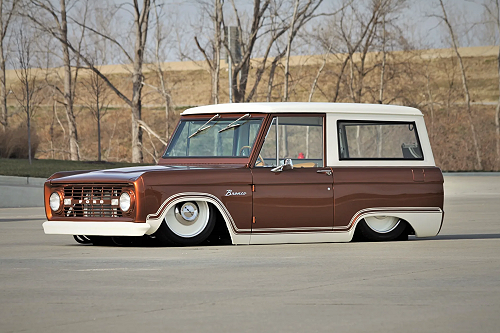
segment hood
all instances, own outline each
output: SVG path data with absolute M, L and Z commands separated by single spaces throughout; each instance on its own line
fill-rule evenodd
M 50 182 L 55 184 L 60 183 L 91 183 L 112 182 L 125 183 L 134 181 L 147 172 L 170 172 L 192 170 L 231 168 L 237 168 L 233 165 L 227 166 L 216 165 L 218 166 L 169 166 L 158 165 L 154 166 L 144 166 L 109 169 L 99 170 L 62 172 L 54 174 L 48 179 Z

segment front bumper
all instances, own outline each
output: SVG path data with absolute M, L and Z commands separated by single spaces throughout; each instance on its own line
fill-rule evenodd
M 112 236 L 142 236 L 152 227 L 147 223 L 119 222 L 86 222 L 64 221 L 47 221 L 43 223 L 43 227 L 45 234 L 60 234 L 79 235 Z

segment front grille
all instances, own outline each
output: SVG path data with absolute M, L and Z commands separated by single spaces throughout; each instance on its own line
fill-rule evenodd
M 123 190 L 123 185 L 101 185 L 94 184 L 90 185 L 70 185 L 64 186 L 64 201 L 65 199 L 63 214 L 67 217 L 122 217 L 123 213 L 119 207 L 119 198 Z M 67 204 L 69 200 L 71 200 L 71 204 Z

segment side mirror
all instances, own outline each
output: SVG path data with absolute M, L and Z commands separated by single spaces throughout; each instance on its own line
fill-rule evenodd
M 271 171 L 276 173 L 288 170 L 292 170 L 293 168 L 293 163 L 291 159 L 288 158 L 284 160 L 284 164 L 283 164 L 272 169 L 271 170 Z

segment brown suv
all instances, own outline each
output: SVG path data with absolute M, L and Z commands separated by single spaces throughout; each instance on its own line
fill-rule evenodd
M 228 237 L 233 244 L 295 243 L 312 242 L 349 242 L 355 237 L 372 241 L 405 239 L 410 233 L 420 237 L 435 236 L 441 228 L 443 217 L 443 179 L 441 171 L 435 165 L 422 113 L 417 109 L 398 106 L 358 104 L 300 103 L 248 103 L 202 106 L 185 111 L 158 165 L 97 171 L 59 172 L 50 177 L 45 184 L 45 208 L 48 221 L 43 224 L 45 233 L 79 235 L 78 239 L 91 241 L 102 237 L 137 236 L 151 235 L 166 245 L 197 245 L 212 237 Z

